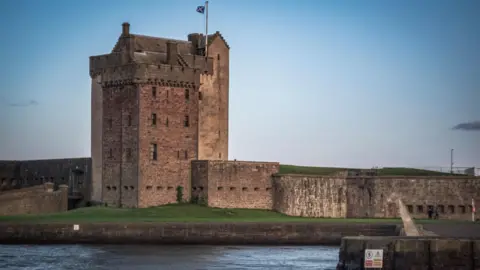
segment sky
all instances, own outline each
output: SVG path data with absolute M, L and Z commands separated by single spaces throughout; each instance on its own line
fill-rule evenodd
M 454 166 L 480 166 L 480 1 L 376 1 L 245 0 L 241 1 L 211 0 L 209 4 L 209 32 L 220 31 L 230 46 L 230 80 L 229 159 L 264 161 L 276 161 L 286 164 L 370 168 L 374 166 L 450 167 L 450 149 L 454 149 Z M 121 24 L 126 21 L 131 23 L 131 33 L 180 39 L 186 39 L 189 33 L 204 32 L 204 16 L 194 11 L 203 1 L 183 0 L 112 0 L 52 1 L 1 0 L 0 5 L 0 58 L 2 62 L 0 66 L 0 159 L 46 159 L 90 156 L 90 97 L 89 56 L 110 53 L 121 32 Z

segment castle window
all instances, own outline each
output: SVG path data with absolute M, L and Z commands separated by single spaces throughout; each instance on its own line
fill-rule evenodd
M 465 214 L 466 213 L 466 209 L 464 205 L 459 205 L 458 208 L 459 208 L 459 212 L 462 214 Z
M 266 190 L 266 191 L 270 191 L 271 189 L 271 187 L 267 187 Z
M 152 87 L 152 97 L 155 98 L 156 98 L 157 91 L 156 87 Z
M 423 205 L 417 205 L 417 213 L 423 213 L 424 211 Z
M 448 205 L 448 213 L 450 214 L 454 214 L 455 213 L 455 209 L 453 205 Z
M 147 190 L 151 190 L 152 188 L 152 186 L 147 186 L 146 188 Z
M 235 187 L 230 187 L 231 192 L 232 191 L 235 190 Z
M 242 190 L 243 191 L 247 191 L 249 189 L 247 187 L 243 187 Z
M 184 154 L 185 159 L 188 159 L 188 150 L 187 152 L 185 149 Z
M 111 187 L 110 186 L 106 186 L 106 188 L 109 192 L 111 189 Z
M 199 92 L 199 100 L 202 100 L 203 98 L 203 93 L 201 92 Z
M 255 186 L 254 191 L 259 191 L 259 189 L 260 188 L 256 187 Z
M 134 186 L 130 186 L 130 190 L 134 190 Z
M 157 144 L 153 143 L 151 145 L 151 150 L 150 148 L 151 154 L 150 152 L 151 156 L 152 161 L 153 160 L 157 160 Z
M 217 190 L 221 191 L 222 189 L 223 191 L 223 187 L 217 187 Z
M 126 151 L 126 158 L 129 159 L 131 158 L 132 154 L 131 148 L 127 148 Z
M 189 93 L 189 89 L 185 89 L 185 100 L 188 101 L 190 96 Z
M 195 186 L 191 188 L 193 189 L 191 190 L 196 191 L 197 188 Z
M 180 151 L 177 151 L 177 158 L 180 159 Z
M 189 123 L 190 125 L 189 120 L 189 116 L 187 115 L 185 115 L 184 122 L 184 127 L 189 127 Z
M 167 189 L 168 190 L 172 190 L 174 188 L 172 186 L 168 186 Z
M 220 60 L 220 54 L 217 54 L 217 60 Z
M 407 208 L 409 213 L 413 213 L 413 206 L 411 205 L 407 205 Z
M 168 103 L 169 97 L 169 90 L 166 91 L 166 97 Z
M 157 190 L 163 190 L 163 186 L 157 186 L 157 188 L 156 186 Z
M 128 115 L 127 118 L 127 122 L 128 126 L 131 126 L 132 124 L 132 119 L 131 115 Z
M 221 158 L 221 153 L 219 153 L 219 158 Z
M 157 117 L 156 113 L 152 113 L 151 118 L 151 120 L 152 126 L 156 126 L 156 123 Z
M 165 123 L 166 127 L 170 126 L 169 125 L 169 120 L 167 116 Z
M 116 186 L 112 186 L 112 190 L 115 191 L 117 190 L 117 187 Z
M 128 186 L 124 186 L 124 190 L 128 190 Z
M 200 191 L 203 191 L 204 188 L 201 186 L 199 188 Z

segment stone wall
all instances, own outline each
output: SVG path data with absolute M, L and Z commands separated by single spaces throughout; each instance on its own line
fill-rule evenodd
M 45 184 L 37 186 L 8 191 L 0 193 L 0 215 L 11 215 L 34 214 L 52 213 L 66 211 L 68 210 L 68 187 L 65 185 L 61 185 L 57 191 L 54 191 L 54 183 L 45 183 Z
M 54 183 L 56 189 L 60 185 L 68 185 L 72 193 L 74 191 L 82 194 L 85 200 L 90 200 L 91 180 L 91 158 L 72 158 L 68 159 L 53 159 L 17 161 L 0 161 L 0 181 L 2 190 L 8 190 L 35 186 L 50 182 Z
M 299 222 L 289 223 L 219 223 L 155 223 L 113 224 L 103 223 L 97 224 L 93 223 L 79 224 L 78 230 L 74 230 L 73 224 L 0 224 L 0 244 L 119 244 L 186 244 L 255 245 L 339 245 L 342 237 L 347 236 L 367 235 L 376 236 L 394 236 L 397 230 L 397 225 L 375 224 L 315 223 L 303 223 Z
M 101 84 L 102 79 L 100 74 L 91 77 L 91 153 L 92 159 L 91 164 L 91 200 L 97 202 L 102 202 L 102 193 L 103 189 L 102 178 L 103 165 L 102 154 L 103 150 L 102 146 L 103 114 L 103 90 Z
M 431 177 L 398 177 L 381 176 L 383 177 L 365 178 L 361 179 L 355 178 L 347 178 L 349 217 L 371 217 L 386 218 L 399 216 L 396 205 L 391 199 L 392 195 L 398 195 L 404 203 L 413 218 L 427 218 L 427 210 L 429 206 L 433 206 L 438 207 L 440 219 L 471 219 L 471 202 L 472 198 L 476 200 L 477 206 L 480 202 L 480 177 L 443 177 L 439 176 Z
M 147 85 L 140 88 L 139 150 L 139 200 L 138 207 L 147 207 L 177 202 L 177 187 L 181 186 L 185 190 L 190 191 L 190 161 L 197 158 L 198 136 L 198 110 L 199 102 L 198 91 L 192 87 L 167 87 L 155 85 Z M 184 192 L 183 200 L 189 200 L 189 192 Z M 156 153 L 152 153 L 152 143 L 156 148 Z
M 364 267 L 365 249 L 383 249 L 383 270 L 389 270 L 420 269 L 442 269 L 473 270 L 477 269 L 480 264 L 480 240 L 470 239 L 459 239 L 431 237 L 370 237 L 363 236 L 359 237 L 346 237 L 342 240 L 337 268 L 338 270 L 357 269 L 368 269 Z
M 209 45 L 208 52 L 209 57 L 213 57 L 213 75 L 205 74 L 200 75 L 200 82 L 199 93 L 200 97 L 199 104 L 199 129 L 198 160 L 228 160 L 228 138 L 229 134 L 228 126 L 229 94 L 229 48 L 218 32 L 212 35 L 212 41 Z
M 273 209 L 273 204 L 272 175 L 278 172 L 280 163 L 266 162 L 226 161 L 214 160 L 208 161 L 192 161 L 192 191 L 208 198 L 208 205 L 212 207 L 227 208 L 246 208 Z M 202 186 L 207 182 L 209 186 Z
M 321 217 L 346 217 L 346 212 L 347 208 L 346 201 L 345 177 L 340 177 L 334 176 L 330 177 L 326 176 L 298 175 L 290 175 L 278 175 L 274 176 L 274 210 L 292 216 Z
M 102 192 L 102 201 L 108 205 L 115 206 L 136 207 L 138 200 L 138 158 L 139 154 L 138 147 L 138 131 L 139 127 L 138 98 L 138 87 L 131 85 L 126 86 L 108 87 L 103 87 L 102 132 L 102 177 L 103 181 Z

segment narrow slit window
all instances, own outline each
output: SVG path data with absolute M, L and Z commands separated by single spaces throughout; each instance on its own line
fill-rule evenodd
M 190 97 L 189 89 L 185 89 L 185 100 L 188 101 Z
M 151 120 L 152 126 L 156 126 L 157 118 L 157 117 L 156 113 L 152 113 L 151 116 Z
M 189 116 L 187 115 L 185 115 L 184 122 L 184 127 L 189 127 L 190 125 Z
M 155 98 L 156 98 L 157 94 L 157 90 L 156 87 L 152 87 L 152 97 Z
M 151 145 L 151 159 L 153 160 L 157 160 L 157 144 L 153 143 Z

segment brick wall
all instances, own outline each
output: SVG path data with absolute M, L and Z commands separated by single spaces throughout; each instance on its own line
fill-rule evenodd
M 182 186 L 184 190 L 184 200 L 189 200 L 190 180 L 190 161 L 197 158 L 198 135 L 198 91 L 192 87 L 168 87 L 156 85 L 148 85 L 142 87 L 140 91 L 140 115 L 139 146 L 140 150 L 139 157 L 140 174 L 139 197 L 139 207 L 145 207 L 177 202 L 177 187 Z M 152 144 L 156 144 L 157 151 L 156 160 L 152 160 Z M 156 119 L 154 124 L 152 118 Z
M 214 160 L 208 161 L 192 161 L 192 190 L 206 190 L 206 195 L 208 198 L 208 205 L 212 207 L 229 208 L 246 208 L 273 209 L 273 204 L 272 175 L 278 172 L 280 163 L 268 162 L 227 161 Z M 208 181 L 207 187 L 194 185 L 202 185 Z M 197 180 L 193 177 L 199 177 Z M 205 172 L 206 167 L 207 173 Z
M 60 186 L 59 190 L 53 191 L 54 185 L 53 183 L 44 183 L 46 184 L 33 187 L 5 192 L 0 193 L 0 215 L 10 215 L 33 214 L 53 213 L 57 212 L 68 211 L 68 187 L 64 185 Z
M 292 216 L 321 217 L 346 217 L 347 206 L 346 203 L 346 197 L 345 178 L 334 176 L 329 177 L 325 176 L 299 175 L 276 175 L 274 178 L 274 210 Z

